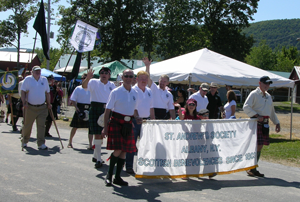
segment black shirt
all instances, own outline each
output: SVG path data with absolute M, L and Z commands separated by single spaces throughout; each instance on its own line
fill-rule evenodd
M 209 102 L 207 106 L 207 108 L 209 111 L 209 119 L 218 119 L 219 106 L 220 108 L 222 105 L 221 99 L 218 95 L 218 92 L 216 92 L 214 96 L 210 93 L 212 92 L 208 92 L 206 96 L 207 96 Z

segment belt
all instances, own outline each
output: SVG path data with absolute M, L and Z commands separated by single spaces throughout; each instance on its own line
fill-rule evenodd
M 85 109 L 86 110 L 90 108 L 90 105 L 88 104 L 77 103 L 78 108 L 81 109 Z
M 115 112 L 113 112 L 112 115 L 112 117 L 114 117 L 118 119 L 125 119 L 123 120 L 128 122 L 132 120 L 133 116 L 129 116 L 120 114 Z
M 93 107 L 95 107 L 106 108 L 104 107 L 106 103 L 97 102 L 93 102 L 92 100 L 91 105 Z
M 35 105 L 28 103 L 28 105 L 35 107 L 39 107 L 45 105 L 45 103 L 37 105 Z

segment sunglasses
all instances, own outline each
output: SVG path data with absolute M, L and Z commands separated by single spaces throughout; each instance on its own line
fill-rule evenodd
M 189 106 L 195 106 L 195 104 L 194 103 L 190 103 L 190 104 L 187 105 Z
M 126 78 L 133 78 L 135 76 L 131 75 L 122 75 Z

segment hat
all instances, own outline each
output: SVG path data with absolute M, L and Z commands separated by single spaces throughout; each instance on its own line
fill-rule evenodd
M 218 84 L 214 82 L 211 82 L 210 87 L 217 87 L 218 89 Z
M 32 71 L 41 70 L 40 66 L 34 66 L 32 69 Z
M 194 103 L 196 107 L 197 105 L 197 101 L 196 100 L 191 98 L 192 99 L 188 99 L 186 102 L 186 106 L 187 105 L 191 103 Z
M 106 67 L 102 67 L 99 71 L 99 75 L 101 71 L 105 71 L 111 73 L 111 70 L 110 69 Z
M 52 74 L 48 76 L 47 79 L 54 79 L 53 75 Z
M 272 84 L 273 83 L 269 77 L 268 76 L 264 76 L 260 78 L 260 82 Z
M 209 111 L 208 109 L 201 109 L 198 113 L 198 115 L 203 115 L 210 112 Z
M 200 87 L 202 90 L 207 91 L 209 90 L 209 85 L 206 83 L 202 83 Z

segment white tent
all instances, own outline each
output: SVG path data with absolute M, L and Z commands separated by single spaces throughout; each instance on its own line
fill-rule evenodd
M 158 81 L 159 77 L 163 74 L 167 74 L 170 78 L 170 83 L 174 83 L 189 84 L 189 79 L 192 84 L 197 84 L 199 85 L 204 82 L 208 83 L 215 82 L 221 85 L 229 85 L 242 87 L 246 88 L 251 87 L 257 87 L 258 85 L 259 78 L 263 76 L 269 76 L 273 82 L 272 87 L 294 87 L 294 81 L 263 70 L 247 64 L 214 52 L 206 48 L 183 55 L 160 62 L 151 65 L 150 68 L 151 79 L 154 81 Z M 145 67 L 133 70 L 136 75 L 139 70 L 145 70 Z

